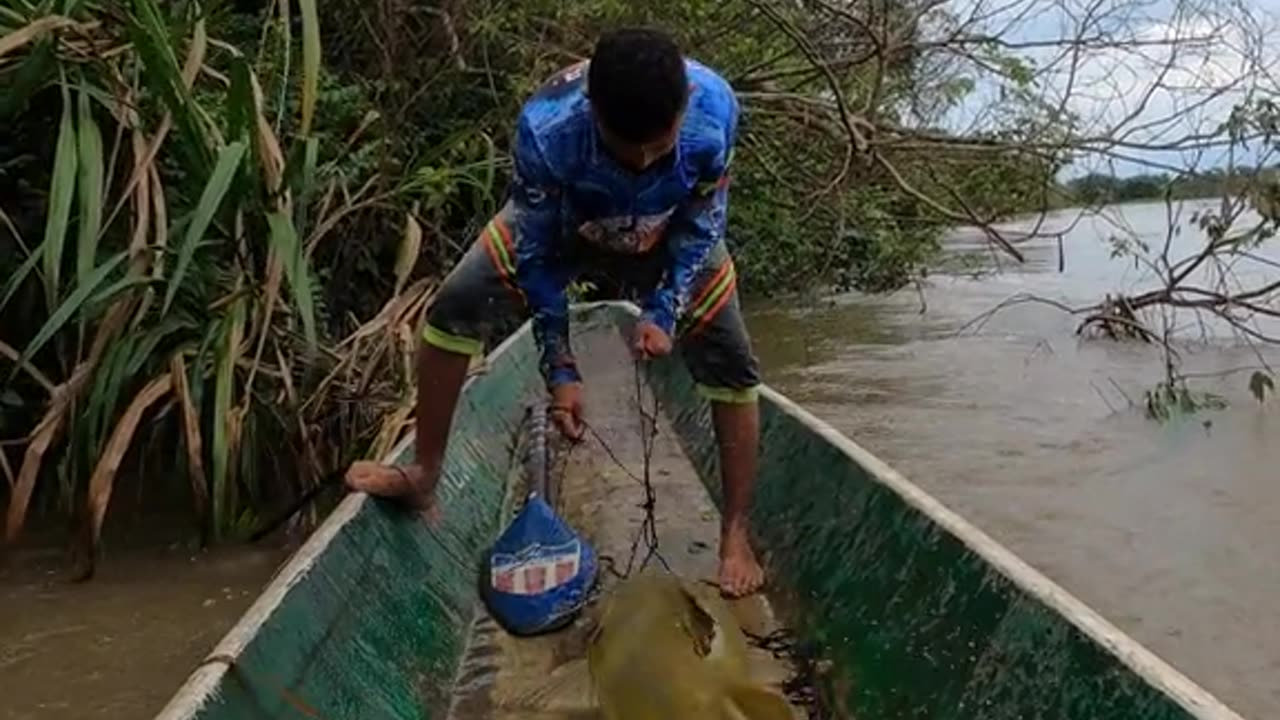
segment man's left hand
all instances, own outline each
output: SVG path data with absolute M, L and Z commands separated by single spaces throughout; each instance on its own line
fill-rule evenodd
M 672 351 L 672 341 L 668 334 L 651 321 L 642 320 L 637 323 L 633 340 L 633 350 L 639 358 L 650 358 L 666 356 Z

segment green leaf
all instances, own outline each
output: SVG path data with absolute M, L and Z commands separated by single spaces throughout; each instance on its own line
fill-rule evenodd
M 305 249 L 299 241 L 291 219 L 281 211 L 267 215 L 272 245 L 281 259 L 290 285 L 293 291 L 295 305 L 301 317 L 307 342 L 312 351 L 316 348 L 317 340 L 314 303 Z
M 277 3 L 279 10 L 278 22 L 281 30 L 280 37 L 280 51 L 282 59 L 282 66 L 278 74 L 279 90 L 277 118 L 274 127 L 277 134 L 281 132 L 283 125 L 283 119 L 288 109 L 288 89 L 291 70 L 292 46 L 292 22 L 290 8 L 291 0 L 281 0 Z M 259 51 L 259 62 L 266 49 L 265 47 Z
M 1250 378 L 1249 387 L 1252 394 L 1259 403 L 1263 402 L 1268 392 L 1274 393 L 1275 388 L 1273 378 L 1267 373 L 1260 371 L 1255 371 Z
M 180 64 L 172 43 L 173 34 L 166 24 L 160 9 L 154 0 L 134 0 L 135 13 L 131 16 L 130 34 L 148 77 L 148 88 L 162 97 L 173 116 L 182 141 L 177 143 L 176 151 L 185 158 L 189 170 L 196 177 L 206 177 L 210 163 L 210 134 L 200 121 L 201 113 L 183 82 Z
M 111 272 L 127 258 L 127 252 L 122 251 L 94 270 L 84 283 L 80 284 L 52 314 L 24 351 L 21 360 L 14 366 L 15 374 L 19 365 L 28 360 L 54 336 L 80 308 L 99 285 L 104 282 Z
M 484 212 L 488 214 L 493 212 L 494 198 L 491 190 L 494 186 L 497 160 L 497 148 L 491 137 L 487 133 L 481 132 L 486 148 L 486 157 L 481 169 L 483 174 L 477 189 L 484 199 Z
M 169 318 L 148 331 L 139 342 L 129 361 L 127 373 L 131 376 L 139 372 L 144 364 L 149 360 L 167 361 L 167 354 L 158 357 L 154 357 L 156 347 L 167 337 L 180 330 L 190 329 L 196 326 L 191 320 L 183 318 Z
M 131 287 L 141 285 L 146 285 L 156 281 L 154 278 L 133 276 L 123 278 L 90 297 L 85 304 L 86 308 L 98 306 L 112 299 L 122 291 Z
M 231 462 L 230 453 L 229 422 L 232 410 L 232 398 L 241 332 L 244 323 L 245 305 L 242 298 L 233 301 L 224 325 L 223 341 L 217 360 L 213 414 L 212 451 L 212 493 L 215 528 L 220 530 L 226 527 L 232 503 L 232 490 L 229 471 Z
M 29 98 L 44 87 L 52 77 L 57 65 L 53 42 L 48 37 L 36 40 L 27 56 L 12 74 L 0 95 L 0 121 L 7 121 L 15 117 L 26 109 Z
M 78 193 L 79 197 L 78 240 L 76 264 L 77 268 L 77 283 L 83 283 L 95 267 L 98 239 L 101 228 L 104 163 L 102 137 L 98 126 L 92 115 L 89 98 L 82 81 L 82 88 L 78 98 L 78 133 L 79 147 L 78 162 L 79 174 Z
M 0 312 L 4 308 L 25 279 L 31 272 L 35 266 L 42 258 L 41 254 L 33 252 L 13 274 L 6 285 L 3 296 L 0 296 Z
M 10 8 L 4 7 L 0 7 L 0 15 L 7 27 L 16 29 L 27 25 L 30 21 L 27 16 Z
M 77 167 L 76 136 L 69 93 L 64 85 L 62 89 L 63 105 L 54 159 L 54 167 L 50 187 L 49 209 L 42 247 L 47 307 L 52 308 L 57 304 L 60 287 L 60 274 L 64 246 L 76 181 Z
M 300 135 L 305 136 L 310 134 L 317 96 L 321 49 L 319 24 L 316 0 L 299 0 L 302 24 L 302 47 L 303 61 Z
M 301 173 L 296 186 L 296 196 L 298 200 L 295 211 L 295 228 L 302 229 L 304 234 L 307 227 L 307 210 L 310 205 L 314 190 L 315 179 L 319 148 L 319 139 L 314 137 L 307 137 L 303 145 L 303 155 Z
M 206 328 L 196 352 L 194 361 L 190 363 L 189 371 L 190 375 L 189 381 L 193 404 L 198 408 L 202 407 L 206 386 L 205 379 L 206 365 L 214 351 L 215 346 L 221 336 L 221 323 L 209 323 Z
M 86 400 L 86 416 L 89 420 L 89 434 L 87 438 L 80 438 L 86 460 L 91 465 L 100 453 L 105 433 L 103 428 L 110 427 L 118 402 L 121 389 L 129 376 L 126 368 L 131 349 L 131 339 L 126 337 L 117 340 L 110 345 L 95 373 L 94 385 Z
M 232 181 L 247 148 L 246 142 L 241 141 L 230 144 L 220 152 L 215 168 L 206 185 L 178 252 L 178 259 L 171 276 L 161 312 L 162 317 L 167 313 L 189 268 L 198 244 L 202 240 Z

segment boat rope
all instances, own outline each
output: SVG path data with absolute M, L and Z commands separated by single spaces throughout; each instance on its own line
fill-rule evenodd
M 628 467 L 596 428 L 584 418 L 579 420 L 586 431 L 593 437 L 613 463 L 625 474 L 642 487 L 644 495 L 643 501 L 639 506 L 644 512 L 644 518 L 630 548 L 628 561 L 624 570 L 619 570 L 617 560 L 606 553 L 600 556 L 602 566 L 618 579 L 627 579 L 635 569 L 642 541 L 645 547 L 645 554 L 638 569 L 642 571 L 655 558 L 668 573 L 673 572 L 668 562 L 661 552 L 656 523 L 656 495 L 652 482 L 652 457 L 658 433 L 658 422 L 660 403 L 656 393 L 650 393 L 653 397 L 652 409 L 647 411 L 644 406 L 644 390 L 643 371 L 639 360 L 633 360 L 635 399 L 639 425 L 642 455 L 642 466 L 639 473 Z M 562 486 L 569 466 L 569 458 L 577 444 L 571 446 L 560 468 L 559 482 Z
M 659 539 L 656 526 L 656 495 L 653 488 L 651 474 L 653 450 L 655 446 L 658 430 L 659 401 L 656 393 L 651 391 L 653 398 L 652 412 L 646 414 L 643 401 L 644 384 L 642 380 L 642 371 L 639 359 L 633 361 L 637 412 L 639 419 L 643 457 L 643 471 L 642 480 L 645 496 L 642 506 L 645 516 L 640 530 L 633 543 L 626 573 L 628 577 L 635 560 L 638 545 L 643 538 L 647 551 L 645 557 L 640 566 L 641 572 L 655 557 L 669 574 L 673 571 L 661 553 L 659 547 Z M 646 419 L 650 425 L 647 431 L 645 427 Z
M 781 684 L 781 688 L 789 703 L 804 710 L 807 720 L 848 720 L 852 718 L 842 702 L 840 690 L 830 682 L 832 665 L 829 660 L 823 659 L 816 644 L 799 639 L 791 628 L 781 627 L 767 634 L 760 635 L 743 628 L 743 632 L 750 645 L 769 653 L 776 659 L 783 660 L 792 672 Z

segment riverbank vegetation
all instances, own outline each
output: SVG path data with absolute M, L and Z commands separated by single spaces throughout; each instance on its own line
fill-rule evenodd
M 1088 94 L 1080 58 L 1097 50 L 1198 47 L 1196 37 L 1144 38 L 1122 2 L 1102 3 L 1058 36 L 1018 36 L 1004 17 L 1033 15 L 1040 0 L 997 5 L 902 1 L 772 3 L 765 0 L 553 3 L 274 0 L 270 2 L 15 0 L 0 10 L 0 339 L 0 471 L 7 487 L 6 540 L 17 540 L 29 515 L 76 517 L 81 574 L 88 575 L 117 477 L 130 473 L 151 493 L 175 493 L 206 540 L 240 537 L 270 508 L 312 487 L 358 458 L 383 454 L 409 424 L 414 333 L 434 286 L 498 206 L 509 169 L 505 148 L 521 101 L 557 68 L 584 58 L 599 30 L 631 21 L 672 28 L 689 52 L 725 73 L 745 108 L 731 203 L 731 241 L 747 293 L 762 294 L 817 287 L 882 291 L 910 284 L 951 225 L 977 226 L 998 251 L 1020 259 L 1017 243 L 994 225 L 1014 213 L 1050 207 L 1058 173 L 1081 155 L 1125 157 L 1161 140 L 1135 140 L 1136 116 L 1093 125 L 1075 100 Z M 1238 19 L 1229 6 L 1204 6 L 1195 18 Z M 1174 149 L 1206 145 L 1193 134 Z M 1256 122 L 1239 140 L 1259 137 Z
M 1256 168 L 1246 164 L 1230 168 L 1212 168 L 1202 171 L 1190 171 L 1176 175 L 1167 172 L 1143 173 L 1122 177 L 1101 173 L 1090 173 L 1062 184 L 1060 194 L 1064 207 L 1096 206 L 1139 201 L 1182 200 L 1240 196 L 1248 194 L 1252 188 L 1275 185 L 1280 177 L 1280 166 Z

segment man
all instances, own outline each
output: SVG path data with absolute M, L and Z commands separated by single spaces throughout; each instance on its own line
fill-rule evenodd
M 758 451 L 757 366 L 739 308 L 734 266 L 724 244 L 729 166 L 736 137 L 738 106 L 731 87 L 711 69 L 684 57 L 670 37 L 649 29 L 622 29 L 601 37 L 590 60 L 562 70 L 528 100 L 518 119 L 510 199 L 447 278 L 429 310 L 418 360 L 418 396 L 416 412 L 416 465 L 401 471 L 374 463 L 356 463 L 347 476 L 351 487 L 378 495 L 402 497 L 430 514 L 452 417 L 469 362 L 502 319 L 530 315 L 556 424 L 568 438 L 582 438 L 582 383 L 569 345 L 567 285 L 587 275 L 618 296 L 635 295 L 643 310 L 631 343 L 642 359 L 668 355 L 677 336 L 680 351 L 703 395 L 710 400 L 721 459 L 725 504 L 721 531 L 719 585 L 727 596 L 747 595 L 759 589 L 764 577 L 748 539 L 748 513 Z

